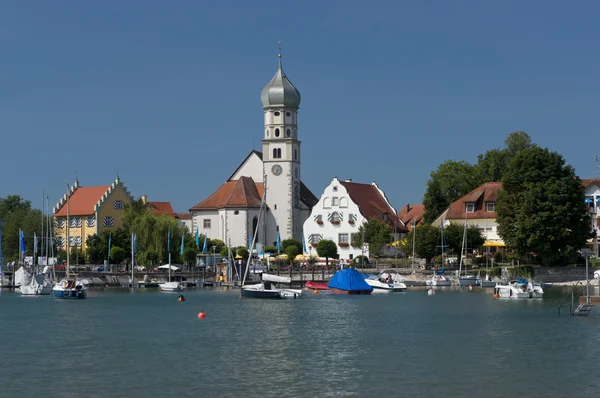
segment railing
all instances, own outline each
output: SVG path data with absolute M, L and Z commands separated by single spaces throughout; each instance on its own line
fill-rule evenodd
M 563 306 L 569 297 L 571 297 L 571 303 L 569 309 L 569 314 L 572 315 L 574 314 L 575 290 L 576 286 L 583 282 L 583 281 L 580 280 L 576 285 L 574 285 L 572 289 L 570 294 L 565 297 L 561 303 L 558 308 L 558 315 L 560 316 L 561 307 Z M 582 295 L 586 287 L 587 286 L 582 286 L 584 287 L 581 289 L 577 295 L 577 300 Z M 587 281 L 586 284 L 587 285 Z

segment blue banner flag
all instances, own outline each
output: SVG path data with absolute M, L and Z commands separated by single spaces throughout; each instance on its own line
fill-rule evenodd
M 302 243 L 303 253 L 307 253 L 306 245 L 303 231 L 302 234 Z
M 170 239 L 171 235 L 170 226 L 168 229 L 168 250 L 170 253 Z
M 280 235 L 278 231 L 278 233 L 276 245 L 277 251 L 280 252 L 281 252 L 281 244 Z
M 25 252 L 26 250 L 25 238 L 24 233 L 21 229 L 20 231 L 20 250 L 21 252 Z
M 181 243 L 180 254 L 183 254 L 184 252 L 184 235 L 182 235 Z
M 35 232 L 34 235 L 34 253 L 37 253 L 38 251 L 38 240 Z
M 251 248 L 252 248 L 253 235 L 252 231 L 250 231 L 249 238 L 248 247 Z
M 198 248 L 199 244 L 199 239 L 198 226 L 196 229 L 196 234 L 195 239 L 196 245 Z
M 204 243 L 202 251 L 203 253 L 207 251 L 207 236 L 205 235 Z
M 137 236 L 134 232 L 133 237 L 133 252 L 136 253 L 137 253 Z
M 112 232 L 109 232 L 108 249 L 108 259 L 110 262 L 110 256 L 111 244 L 111 240 Z

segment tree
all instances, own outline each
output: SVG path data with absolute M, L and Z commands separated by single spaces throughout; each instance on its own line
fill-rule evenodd
M 228 258 L 229 252 L 229 248 L 227 247 L 222 247 L 220 251 L 220 254 L 222 258 Z
M 274 246 L 265 246 L 264 251 L 266 253 L 277 253 L 277 248 Z
M 301 241 L 293 239 L 286 239 L 281 242 L 281 252 L 283 253 L 287 253 L 287 248 L 291 246 L 296 246 L 294 247 L 298 248 L 299 253 L 302 253 L 303 249 Z
M 191 264 L 195 265 L 197 256 L 197 253 L 195 249 L 190 249 L 192 248 L 188 249 L 185 249 L 184 254 L 184 259 L 186 264 Z M 225 256 L 224 256 L 225 258 L 227 257 Z
M 44 234 L 41 229 L 42 212 L 37 209 L 31 209 L 31 202 L 23 199 L 18 195 L 10 195 L 5 198 L 0 198 L 0 223 L 2 223 L 2 248 L 4 261 L 14 261 L 18 260 L 20 255 L 19 244 L 19 228 L 23 231 L 25 237 L 26 247 L 26 255 L 31 257 L 34 253 L 33 236 L 34 232 L 38 238 L 38 254 L 41 254 L 41 245 Z
M 285 252 L 286 253 L 288 262 L 292 263 L 297 255 L 301 253 L 301 249 L 300 251 L 297 246 L 293 245 L 289 245 L 286 249 Z
M 149 250 L 145 252 L 145 259 L 151 263 L 148 265 L 153 265 L 158 261 L 159 257 L 159 255 L 157 251 L 153 250 Z
M 120 247 L 116 246 L 112 246 L 114 247 L 111 247 L 111 259 L 113 263 L 120 264 L 126 259 L 128 255 L 127 251 L 126 251 Z
M 512 158 L 522 151 L 534 148 L 536 145 L 531 142 L 531 137 L 525 132 L 520 131 L 516 131 L 509 134 L 505 141 L 505 145 L 506 151 L 509 157 Z
M 492 149 L 483 154 L 478 155 L 477 169 L 478 175 L 478 180 L 480 183 L 487 182 L 496 182 L 501 180 L 504 171 L 507 167 L 510 160 L 510 156 L 506 150 Z
M 505 242 L 519 254 L 525 256 L 535 253 L 541 258 L 543 264 L 547 265 L 564 261 L 577 250 L 584 247 L 590 231 L 590 218 L 585 206 L 584 188 L 570 165 L 566 165 L 562 155 L 537 147 L 519 151 L 511 161 L 502 181 L 504 189 L 499 192 L 496 209 L 497 213 L 498 232 Z
M 339 256 L 336 243 L 331 240 L 320 240 L 317 246 L 317 254 L 321 257 L 326 257 L 326 265 L 328 268 L 329 262 L 329 258 L 337 259 Z
M 430 224 L 423 224 L 410 231 L 406 237 L 407 242 L 413 242 L 414 238 L 416 256 L 423 258 L 429 263 L 433 257 L 441 255 L 441 229 Z M 412 254 L 412 248 L 410 251 Z
M 444 235 L 446 239 L 447 251 L 455 253 L 460 257 L 462 249 L 464 232 L 464 223 L 452 223 L 444 228 Z M 477 225 L 467 224 L 467 231 L 465 245 L 465 249 L 477 249 L 483 245 L 485 241 L 485 238 Z M 441 237 L 438 245 L 441 246 Z
M 458 161 L 450 160 L 441 164 L 436 171 L 431 172 L 431 177 L 427 183 L 427 189 L 424 196 L 423 201 L 426 210 L 425 217 L 426 222 L 431 223 L 448 208 L 451 203 L 468 193 L 479 185 L 481 185 L 476 166 L 472 165 L 465 161 Z
M 371 256 L 378 257 L 384 245 L 388 244 L 393 241 L 392 231 L 388 224 L 376 218 L 371 218 L 365 223 L 364 223 L 359 227 L 358 232 L 352 235 L 352 244 L 356 247 L 361 247 L 364 231 L 364 242 L 369 244 L 369 253 Z
M 250 254 L 248 249 L 245 247 L 239 247 L 237 251 L 237 255 L 241 256 L 244 262 L 245 261 L 248 259 L 248 258 Z
M 99 235 L 94 234 L 87 237 L 86 242 L 86 246 L 85 255 L 89 264 L 102 264 L 107 255 L 107 251 L 102 239 Z

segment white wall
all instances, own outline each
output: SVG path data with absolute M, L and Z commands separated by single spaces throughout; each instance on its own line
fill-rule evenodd
M 263 183 L 263 165 L 262 161 L 256 153 L 252 153 L 250 157 L 246 160 L 236 172 L 230 180 L 238 180 L 241 176 L 251 177 L 255 183 Z M 262 155 L 265 156 L 265 154 Z
M 363 254 L 361 247 L 353 247 L 349 244 L 346 248 L 339 246 L 339 240 L 340 234 L 348 234 L 348 241 L 350 243 L 352 234 L 358 232 L 359 226 L 367 221 L 361 214 L 358 207 L 350 198 L 345 188 L 340 184 L 338 179 L 334 178 L 330 184 L 325 189 L 319 201 L 312 210 L 311 214 L 304 223 L 304 238 L 309 252 L 305 254 L 316 254 L 316 248 L 312 247 L 309 241 L 311 234 L 322 234 L 322 239 L 331 240 L 338 243 L 338 252 L 341 259 L 349 260 L 351 254 L 353 258 Z M 333 205 L 329 208 L 324 208 L 325 203 L 334 197 L 338 197 L 338 204 L 343 198 L 347 198 L 347 207 L 342 207 Z M 328 216 L 334 212 L 340 213 L 342 219 L 339 224 L 333 224 L 328 220 Z M 321 216 L 323 223 L 319 225 L 315 220 L 315 216 Z M 353 224 L 349 223 L 350 214 L 355 215 L 356 219 Z M 369 256 L 368 245 L 365 245 L 364 255 Z

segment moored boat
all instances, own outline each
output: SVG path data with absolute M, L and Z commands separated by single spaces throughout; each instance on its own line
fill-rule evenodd
M 352 268 L 347 269 L 343 269 L 339 271 L 333 276 L 328 285 L 329 289 L 335 294 L 341 294 L 358 295 L 371 294 L 374 288 L 367 283 L 361 273 Z
M 179 292 L 183 290 L 183 287 L 181 283 L 176 281 L 169 281 L 158 285 L 161 291 L 166 292 Z
M 326 283 L 316 282 L 311 281 L 307 281 L 305 284 L 305 287 L 310 290 L 329 290 L 329 288 Z
M 72 274 L 67 276 L 58 283 L 52 288 L 52 293 L 54 298 L 67 299 L 85 299 L 87 296 L 87 289 L 81 280 Z

